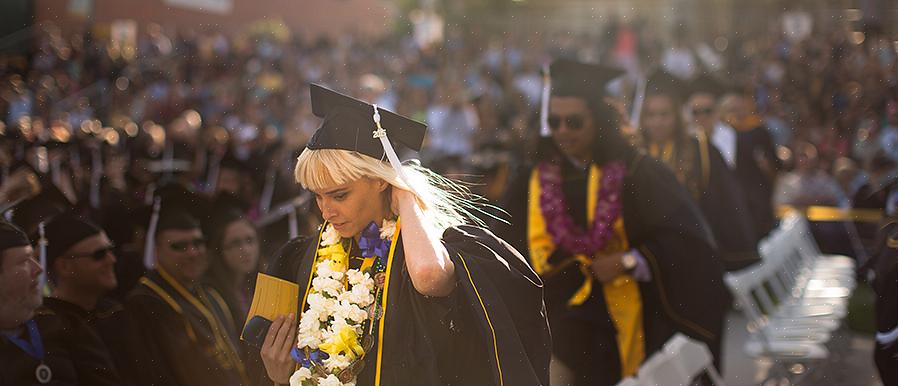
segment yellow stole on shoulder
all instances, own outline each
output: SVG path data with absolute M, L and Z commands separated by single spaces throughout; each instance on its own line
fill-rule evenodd
M 674 147 L 672 141 L 668 141 L 661 146 L 658 144 L 650 144 L 648 147 L 648 151 L 651 156 L 662 161 L 667 164 L 671 164 L 674 156 Z
M 629 275 L 622 275 L 610 282 L 601 285 L 608 309 L 617 331 L 617 340 L 621 362 L 622 377 L 630 376 L 635 374 L 645 357 L 642 302 L 637 281 Z M 593 256 L 576 255 L 553 265 L 548 260 L 556 248 L 551 236 L 546 229 L 546 224 L 540 205 L 541 188 L 538 169 L 534 168 L 529 183 L 528 212 L 528 243 L 530 260 L 535 271 L 543 277 L 551 276 L 569 265 L 578 263 L 585 280 L 583 284 L 568 301 L 568 307 L 580 306 L 588 299 L 592 291 L 594 279 L 589 267 Z M 602 171 L 595 165 L 591 165 L 588 178 L 587 213 L 588 224 L 592 224 L 597 203 Z M 614 225 L 614 234 L 608 244 L 600 253 L 607 254 L 626 251 L 630 249 L 624 226 L 623 217 L 619 216 Z

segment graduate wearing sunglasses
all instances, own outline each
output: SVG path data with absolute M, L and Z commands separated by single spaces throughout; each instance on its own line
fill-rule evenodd
M 47 259 L 48 275 L 53 287 L 50 297 L 44 300 L 45 306 L 60 316 L 72 330 L 81 325 L 87 326 L 103 341 L 104 347 L 98 347 L 96 351 L 112 359 L 124 385 L 136 385 L 138 377 L 137 362 L 138 350 L 133 328 L 121 304 L 107 296 L 118 285 L 114 267 L 117 261 L 114 251 L 114 246 L 104 231 L 89 221 L 71 213 L 66 213 L 55 217 L 46 224 Z
M 115 386 L 122 385 L 102 341 L 84 323 L 74 323 L 64 314 L 58 314 L 52 309 L 42 306 L 40 275 L 44 272 L 28 238 L 22 230 L 4 221 L 0 221 L 0 365 L 0 385 L 37 385 L 41 384 Z
M 728 298 L 709 232 L 691 199 L 666 166 L 632 148 L 620 134 L 615 113 L 603 100 L 605 84 L 622 73 L 618 70 L 560 59 L 550 65 L 544 95 L 542 140 L 533 163 L 512 179 L 502 206 L 510 214 L 510 224 L 497 222 L 491 228 L 525 255 L 544 282 L 546 304 L 552 333 L 553 353 L 550 384 L 582 386 L 615 385 L 622 377 L 634 375 L 641 363 L 679 331 L 717 347 Z
M 228 306 L 220 294 L 204 282 L 209 263 L 204 236 L 198 221 L 188 214 L 186 210 L 163 199 L 162 206 L 169 202 L 169 209 L 162 209 L 155 232 L 155 266 L 140 280 L 139 284 L 128 296 L 126 306 L 139 328 L 141 341 L 140 348 L 150 360 L 140 363 L 149 375 L 142 380 L 144 385 L 212 385 L 231 386 L 247 384 L 247 375 L 238 353 L 234 322 Z

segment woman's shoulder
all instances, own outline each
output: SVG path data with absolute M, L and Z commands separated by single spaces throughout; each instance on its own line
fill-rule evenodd
M 275 252 L 266 271 L 270 275 L 283 278 L 293 277 L 295 274 L 304 255 L 315 240 L 313 237 L 303 235 L 290 240 Z
M 488 229 L 478 226 L 466 224 L 448 228 L 445 231 L 442 239 L 445 246 L 449 249 L 450 255 L 455 254 L 459 254 L 465 257 L 474 257 L 488 259 L 493 259 L 500 258 L 507 262 L 526 270 L 530 271 L 529 266 L 524 258 L 519 251 L 507 242 L 494 234 Z

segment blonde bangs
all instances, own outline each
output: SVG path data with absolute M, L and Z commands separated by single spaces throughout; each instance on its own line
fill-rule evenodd
M 306 189 L 317 191 L 352 182 L 362 178 L 376 176 L 380 174 L 373 171 L 372 166 L 383 163 L 353 151 L 334 149 L 322 149 L 312 150 L 307 148 L 299 155 L 295 171 L 295 180 Z
M 303 188 L 313 191 L 322 191 L 365 178 L 381 179 L 397 188 L 414 191 L 427 220 L 433 228 L 441 233 L 447 228 L 467 223 L 485 226 L 485 223 L 473 213 L 480 213 L 489 216 L 494 216 L 482 209 L 487 206 L 482 198 L 470 192 L 468 188 L 454 181 L 439 175 L 415 162 L 403 164 L 402 169 L 408 180 L 408 185 L 387 162 L 353 151 L 337 149 L 319 149 L 313 150 L 306 148 L 298 157 L 295 169 L 295 179 Z

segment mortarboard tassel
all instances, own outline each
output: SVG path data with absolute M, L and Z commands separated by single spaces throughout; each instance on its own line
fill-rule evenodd
M 647 78 L 643 75 L 639 75 L 637 78 L 637 84 L 635 98 L 634 96 L 633 110 L 631 114 L 630 121 L 633 128 L 638 130 L 640 126 L 641 111 L 644 103 L 647 84 Z
M 262 191 L 260 200 L 259 207 L 260 212 L 264 214 L 269 212 L 273 197 L 274 190 L 277 178 L 277 168 L 273 166 L 270 166 L 267 173 L 264 185 Z
M 144 265 L 146 269 L 150 270 L 155 267 L 155 252 L 154 248 L 155 242 L 156 232 L 158 225 L 161 206 L 161 197 L 155 197 L 153 205 L 153 210 L 147 231 L 146 236 L 144 252 Z
M 543 86 L 541 95 L 540 118 L 540 137 L 547 137 L 551 136 L 551 131 L 548 124 L 548 117 L 549 103 L 551 87 L 550 67 L 548 63 L 543 65 Z
M 397 173 L 401 180 L 404 181 L 416 198 L 421 196 L 419 195 L 402 169 L 402 165 L 393 147 L 388 138 L 386 130 L 381 125 L 381 118 L 378 106 L 375 104 L 373 105 L 374 111 L 373 119 L 377 128 L 373 133 L 373 137 L 379 139 L 387 157 L 391 165 Z M 421 204 L 420 198 L 418 201 Z
M 48 240 L 46 239 L 45 222 L 43 221 L 38 224 L 38 233 L 39 237 L 38 241 L 39 261 L 41 267 L 43 271 L 39 277 L 39 287 L 43 293 L 47 290 L 47 274 L 49 267 L 47 267 L 47 250 Z
M 103 174 L 103 168 L 101 156 L 99 148 L 93 150 L 91 159 L 92 163 L 91 170 L 90 188 L 89 195 L 90 204 L 92 208 L 97 209 L 100 207 L 100 185 Z

